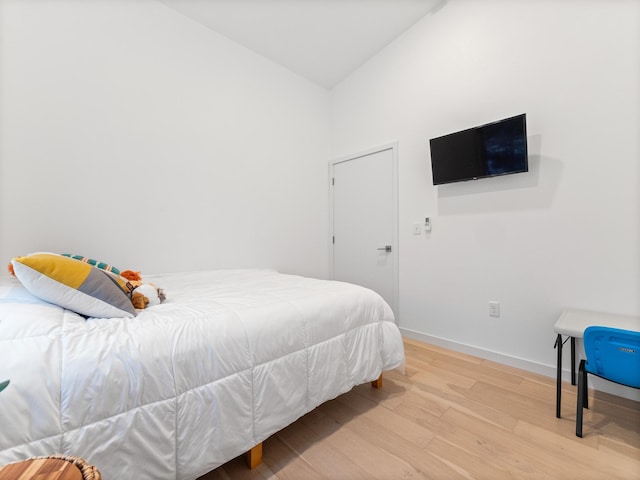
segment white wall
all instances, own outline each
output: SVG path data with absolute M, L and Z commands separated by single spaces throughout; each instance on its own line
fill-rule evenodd
M 327 277 L 327 201 L 326 197 L 328 92 L 188 19 L 156 1 L 64 0 L 0 1 L 0 260 L 37 251 L 74 252 L 147 273 L 213 268 L 268 267 L 287 272 Z
M 450 0 L 436 13 L 429 15 L 331 92 L 331 153 L 332 159 L 391 141 L 399 141 L 400 295 L 399 325 L 409 334 L 472 349 L 550 374 L 555 363 L 553 324 L 564 306 L 640 315 L 640 165 L 640 3 L 632 1 L 557 1 Z M 527 112 L 530 173 L 436 187 L 432 185 L 428 138 Z M 429 235 L 412 236 L 412 223 L 432 216 L 433 230 Z M 501 318 L 488 317 L 488 300 L 501 302 Z

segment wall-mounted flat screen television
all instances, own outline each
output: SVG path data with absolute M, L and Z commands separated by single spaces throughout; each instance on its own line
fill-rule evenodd
M 528 162 L 526 126 L 526 113 L 461 131 L 430 139 L 430 144 L 433 184 L 436 185 L 502 175 L 528 172 Z

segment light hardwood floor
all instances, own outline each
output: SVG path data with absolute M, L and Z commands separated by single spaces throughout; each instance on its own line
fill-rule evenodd
M 405 338 L 406 374 L 386 372 L 381 390 L 372 389 L 368 383 L 324 404 L 265 441 L 263 463 L 253 471 L 248 470 L 242 456 L 203 476 L 200 480 L 255 479 L 297 480 L 302 479 L 556 479 L 640 479 L 640 404 L 614 396 L 590 391 L 590 410 L 585 410 L 584 439 L 575 437 L 575 388 L 566 382 L 563 389 L 562 419 L 555 418 L 555 380 L 550 378 Z

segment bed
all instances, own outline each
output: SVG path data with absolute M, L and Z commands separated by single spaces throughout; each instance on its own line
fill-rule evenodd
M 269 270 L 221 270 L 150 276 L 145 279 L 165 289 L 167 302 L 142 311 L 134 318 L 88 318 L 35 298 L 13 277 L 0 282 L 0 380 L 11 379 L 9 387 L 0 394 L 0 464 L 53 453 L 80 456 L 99 468 L 104 478 L 169 479 L 194 479 L 254 447 L 322 403 L 352 389 L 356 385 L 378 379 L 384 370 L 404 368 L 404 352 L 401 337 L 389 306 L 373 291 L 351 284 L 282 274 Z

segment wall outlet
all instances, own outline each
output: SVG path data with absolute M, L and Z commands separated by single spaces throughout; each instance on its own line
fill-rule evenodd
M 489 301 L 489 315 L 493 317 L 500 317 L 500 303 L 496 301 Z

